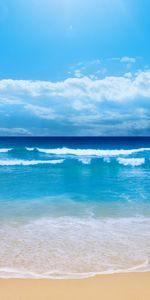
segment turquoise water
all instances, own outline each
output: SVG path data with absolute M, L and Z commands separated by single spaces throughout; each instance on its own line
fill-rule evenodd
M 55 278 L 77 278 L 93 276 L 94 274 L 120 272 L 136 270 L 141 271 L 150 270 L 150 155 L 150 138 L 0 138 L 0 253 L 0 277 Z

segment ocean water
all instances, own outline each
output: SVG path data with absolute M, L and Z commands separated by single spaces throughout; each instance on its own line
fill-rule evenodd
M 0 138 L 0 277 L 29 278 L 82 278 L 107 273 L 138 271 L 150 271 L 150 138 L 67 138 L 32 138 L 10 137 L 8 138 Z

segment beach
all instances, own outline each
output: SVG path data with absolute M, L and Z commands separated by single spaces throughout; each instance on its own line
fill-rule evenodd
M 19 279 L 0 279 L 0 300 L 47 300 L 51 299 L 56 300 L 81 300 L 97 300 L 101 299 L 106 300 L 150 300 L 150 275 L 149 271 L 144 273 L 128 273 L 124 274 L 102 275 L 86 279 L 74 280 L 49 280 L 41 279 L 37 280 Z

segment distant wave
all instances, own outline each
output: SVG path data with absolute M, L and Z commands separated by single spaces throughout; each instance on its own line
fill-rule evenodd
M 0 160 L 0 166 L 14 166 L 21 165 L 25 166 L 32 165 L 47 164 L 60 164 L 64 162 L 64 160 L 63 159 L 57 160 L 44 160 L 46 161 L 42 160 L 21 160 L 15 159 L 13 160 Z
M 117 161 L 120 162 L 118 163 L 126 166 L 128 165 L 135 166 L 139 166 L 145 163 L 145 158 L 118 158 Z
M 67 155 L 74 156 L 79 156 L 83 157 L 88 156 L 88 157 L 92 156 L 101 157 L 113 157 L 121 155 L 130 155 L 146 151 L 150 151 L 150 148 L 146 148 L 128 149 L 76 149 L 63 147 L 61 148 L 48 148 L 50 149 L 35 147 L 26 147 L 21 149 L 13 148 L 2 148 L 0 149 L 0 153 L 4 153 L 16 151 L 22 152 L 25 150 L 31 152 L 36 151 L 42 153 L 53 155 L 58 155 L 63 156 Z
M 48 149 L 36 148 L 26 148 L 26 150 L 31 151 L 37 150 L 37 151 L 48 154 L 60 155 L 64 155 L 83 156 L 95 156 L 102 157 L 113 156 L 126 155 L 130 155 L 136 153 L 147 151 L 150 151 L 150 148 L 129 149 L 114 149 L 110 150 L 94 149 L 75 149 L 67 148 L 63 147 L 63 148 Z

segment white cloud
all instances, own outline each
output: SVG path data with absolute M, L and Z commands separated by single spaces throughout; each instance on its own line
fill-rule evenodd
M 56 116 L 53 109 L 46 107 L 36 105 L 28 104 L 24 106 L 25 108 L 26 109 L 31 112 L 35 115 L 41 118 L 49 120 L 53 120 L 57 117 Z
M 40 118 L 46 121 L 43 126 L 51 126 L 56 134 L 55 126 L 63 129 L 73 130 L 73 128 L 78 128 L 75 130 L 81 134 L 85 132 L 88 136 L 89 132 L 95 134 L 100 130 L 99 134 L 106 134 L 107 129 L 111 134 L 114 128 L 115 133 L 128 132 L 140 133 L 140 127 L 146 135 L 150 126 L 149 122 L 150 104 L 150 70 L 146 71 L 141 71 L 135 74 L 127 73 L 122 76 L 107 76 L 102 79 L 97 79 L 88 77 L 76 78 L 69 78 L 60 82 L 17 80 L 0 80 L 0 128 L 0 132 L 5 132 L 9 134 L 9 128 L 7 132 L 7 121 L 10 126 L 13 119 L 13 123 L 18 122 L 13 126 L 17 134 L 30 134 L 26 128 L 21 129 L 20 121 L 23 115 L 30 119 L 27 125 L 30 129 L 30 121 L 33 127 L 41 126 Z M 44 132 L 48 132 L 47 127 Z M 8 112 L 7 120 L 5 117 Z M 33 114 L 36 118 L 32 119 Z M 24 132 L 20 130 L 27 130 Z M 65 130 L 64 134 L 67 134 Z
M 12 128 L 14 127 L 10 128 L 6 128 L 2 127 L 0 129 L 0 134 L 1 136 L 5 135 L 3 136 L 9 135 L 14 136 L 18 135 L 16 136 L 21 135 L 21 136 L 24 135 L 26 136 L 29 135 L 33 134 L 30 132 L 31 131 L 24 128 Z
M 74 69 L 74 76 L 78 78 L 80 78 L 84 76 L 81 71 L 80 69 L 76 69 L 75 71 Z
M 17 104 L 15 105 L 22 104 L 22 100 L 21 102 L 20 99 L 18 99 L 15 97 L 8 96 L 10 97 L 0 95 L 0 105 L 12 105 Z
M 91 99 L 92 102 L 99 101 L 111 101 L 118 102 L 131 101 L 137 98 L 150 98 L 150 71 L 142 71 L 131 76 L 127 76 L 126 74 L 123 76 L 108 76 L 102 79 L 93 79 L 89 77 L 75 78 L 69 78 L 61 82 L 56 82 L 56 83 L 45 81 L 39 81 L 17 80 L 0 80 L 0 96 L 5 98 L 7 102 L 15 103 L 19 99 L 23 99 L 23 101 L 30 96 L 33 100 L 39 97 L 44 98 L 64 98 L 65 100 L 69 99 L 70 103 L 75 99 L 79 99 L 82 100 L 86 98 Z
M 100 64 L 102 68 L 102 61 L 99 59 L 95 59 L 93 60 L 86 61 L 82 62 L 79 62 L 73 66 L 70 66 L 70 71 L 67 73 L 70 74 L 73 78 L 73 76 L 79 78 L 86 76 L 88 76 L 94 79 L 95 76 L 96 78 L 96 73 L 100 67 Z M 92 75 L 89 75 L 90 74 Z
M 136 64 L 135 63 L 137 62 L 137 58 L 133 57 L 125 56 L 121 57 L 113 57 L 106 60 L 111 61 L 118 61 L 122 63 Z
M 136 63 L 136 58 L 133 57 L 129 57 L 125 56 L 126 57 L 122 57 L 120 60 L 120 62 L 124 63 L 128 63 L 132 64 Z

